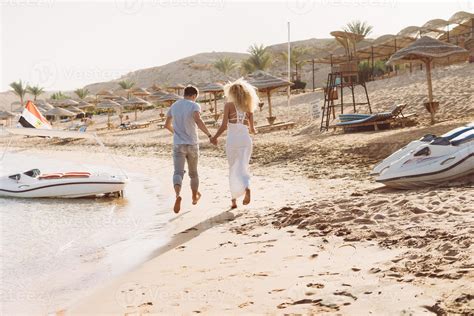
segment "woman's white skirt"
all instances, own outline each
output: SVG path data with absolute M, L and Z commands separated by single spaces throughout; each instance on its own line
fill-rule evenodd
M 249 164 L 252 151 L 252 140 L 249 134 L 248 127 L 242 124 L 235 124 L 229 123 L 227 136 L 226 151 L 229 167 L 229 182 L 232 199 L 236 199 L 244 194 L 246 189 L 250 187 L 250 177 Z

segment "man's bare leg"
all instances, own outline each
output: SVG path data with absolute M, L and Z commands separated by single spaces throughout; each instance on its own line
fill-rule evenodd
M 175 192 L 176 194 L 176 198 L 174 206 L 174 212 L 178 214 L 181 208 L 181 202 L 182 198 L 180 196 L 181 186 L 179 185 L 174 185 Z

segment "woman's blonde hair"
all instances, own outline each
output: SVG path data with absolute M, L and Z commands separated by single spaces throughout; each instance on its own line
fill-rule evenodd
M 239 111 L 253 113 L 259 102 L 259 99 L 256 88 L 250 84 L 242 78 L 237 80 L 229 83 L 224 86 L 224 93 L 228 101 L 233 103 Z

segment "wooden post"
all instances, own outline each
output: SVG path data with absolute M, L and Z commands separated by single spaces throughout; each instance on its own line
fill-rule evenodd
M 135 121 L 137 121 L 137 105 L 135 105 Z
M 214 111 L 215 115 L 215 120 L 218 121 L 219 115 L 217 107 L 217 93 L 215 92 L 213 93 L 214 99 L 214 107 L 215 113 Z
M 272 110 L 271 99 L 271 95 L 270 90 L 267 90 L 268 108 L 269 106 L 269 124 L 270 122 L 271 121 L 273 116 L 272 115 Z
M 313 93 L 315 90 L 315 62 L 313 58 L 312 60 L 312 79 Z
M 395 37 L 394 41 L 395 53 L 397 50 L 397 41 Z M 396 65 L 394 65 L 395 75 L 398 75 L 398 73 Z
M 426 62 L 425 60 L 426 66 L 426 71 L 428 90 L 429 103 L 431 118 L 431 124 L 435 124 L 435 121 L 433 108 L 432 104 L 433 100 L 432 88 L 431 71 L 431 61 L 429 58 Z
M 371 47 L 371 67 L 372 81 L 374 78 L 374 50 L 372 45 Z

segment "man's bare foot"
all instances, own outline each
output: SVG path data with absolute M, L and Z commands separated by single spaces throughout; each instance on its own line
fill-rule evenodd
M 232 201 L 231 209 L 236 209 L 237 207 L 236 199 L 232 199 L 231 201 Z
M 176 196 L 176 200 L 174 206 L 174 211 L 176 214 L 179 213 L 179 212 L 181 208 L 181 201 L 182 199 L 179 195 L 177 198 Z
M 245 196 L 243 200 L 243 205 L 248 205 L 251 201 L 251 193 L 250 189 L 247 188 L 245 191 Z
M 196 205 L 200 199 L 201 197 L 202 196 L 200 192 L 198 192 L 193 196 L 192 203 L 194 205 Z

